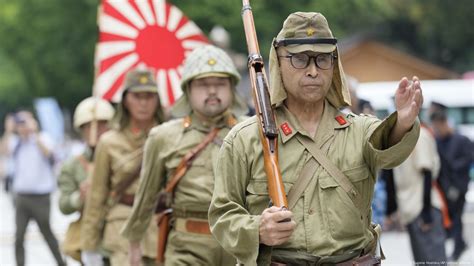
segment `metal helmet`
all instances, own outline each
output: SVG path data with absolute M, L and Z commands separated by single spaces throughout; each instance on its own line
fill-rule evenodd
M 175 103 L 171 110 L 171 114 L 175 117 L 184 117 L 192 112 L 186 91 L 191 81 L 195 79 L 213 76 L 214 77 L 228 77 L 231 79 L 234 95 L 234 100 L 230 108 L 233 114 L 237 116 L 243 115 L 247 113 L 248 109 L 247 105 L 235 91 L 235 87 L 240 80 L 240 75 L 231 59 L 224 50 L 212 45 L 207 45 L 195 48 L 186 59 L 184 65 L 181 83 L 181 87 L 184 93 L 182 95 Z
M 74 113 L 73 124 L 75 129 L 79 130 L 81 126 L 94 120 L 102 120 L 107 121 L 111 120 L 115 112 L 113 106 L 107 101 L 103 99 L 94 97 L 88 97 L 80 102 L 77 106 Z
M 230 77 L 235 86 L 240 80 L 240 76 L 234 64 L 229 56 L 221 49 L 212 45 L 206 45 L 196 48 L 186 59 L 184 65 L 183 74 L 181 82 L 181 89 L 185 90 L 191 80 L 202 77 L 209 76 L 221 75 Z

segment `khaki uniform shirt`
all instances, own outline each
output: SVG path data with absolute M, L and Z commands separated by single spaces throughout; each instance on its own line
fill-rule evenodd
M 83 207 L 83 202 L 80 198 L 80 185 L 87 177 L 87 169 L 91 161 L 92 157 L 92 153 L 91 149 L 87 148 L 84 153 L 65 162 L 63 166 L 61 167 L 61 171 L 58 179 L 58 183 L 60 192 L 59 201 L 59 205 L 60 211 L 64 214 L 69 214 L 73 213 L 77 211 L 81 211 Z
M 418 121 L 399 143 L 388 148 L 388 136 L 396 121 L 396 114 L 393 114 L 383 122 L 374 117 L 350 115 L 342 114 L 326 101 L 323 114 L 315 138 L 310 137 L 299 124 L 296 118 L 283 106 L 276 108 L 277 124 L 279 128 L 278 147 L 279 163 L 286 192 L 291 188 L 298 178 L 303 167 L 311 156 L 295 135 L 300 134 L 304 137 L 312 139 L 322 151 L 350 180 L 361 196 L 363 209 L 359 210 L 340 186 L 322 167 L 318 167 L 304 193 L 292 210 L 296 227 L 289 241 L 282 245 L 274 248 L 299 251 L 319 256 L 341 255 L 351 251 L 362 249 L 372 242 L 374 237 L 369 229 L 371 218 L 370 206 L 376 179 L 376 171 L 380 168 L 391 168 L 401 163 L 411 152 L 417 140 L 420 126 Z M 216 170 L 215 189 L 209 212 L 209 220 L 212 232 L 223 247 L 245 265 L 255 265 L 259 250 L 259 233 L 260 215 L 269 205 L 269 200 L 262 148 L 258 134 L 258 120 L 254 117 L 234 127 L 225 139 L 219 154 Z M 338 123 L 336 116 L 342 116 L 343 123 Z M 280 126 L 286 123 L 288 127 Z
M 209 125 L 204 124 L 194 116 L 191 116 L 191 124 L 185 128 L 183 119 L 176 119 L 155 127 L 151 132 L 146 144 L 143 168 L 139 189 L 132 213 L 122 232 L 124 236 L 133 241 L 139 240 L 143 237 L 146 227 L 153 213 L 158 194 L 165 186 L 174 173 L 176 168 L 184 156 L 192 149 L 202 142 L 210 130 Z M 214 164 L 222 141 L 229 131 L 231 127 L 223 121 L 216 126 L 221 128 L 214 142 L 210 143 L 197 157 L 193 162 L 191 166 L 175 188 L 174 200 L 172 205 L 175 212 L 186 213 L 186 212 L 207 214 L 214 187 Z
M 118 184 L 135 172 L 141 161 L 143 152 L 142 151 L 147 135 L 145 132 L 133 133 L 129 127 L 122 130 L 111 130 L 103 134 L 96 149 L 95 162 L 95 168 L 92 177 L 90 190 L 88 194 L 83 217 L 82 233 L 81 237 L 82 245 L 84 250 L 98 250 L 102 241 L 106 249 L 109 242 L 111 246 L 122 240 L 116 239 L 120 237 L 116 223 L 118 221 L 124 222 L 130 214 L 132 209 L 131 207 L 117 202 L 110 196 L 110 192 L 116 188 Z M 145 256 L 153 257 L 156 252 L 156 233 L 149 233 L 149 247 L 145 246 L 143 254 Z M 124 194 L 135 194 L 138 186 L 138 178 L 125 190 Z M 144 228 L 149 228 L 152 232 L 156 232 L 156 225 L 150 224 Z M 107 229 L 108 224 L 113 224 L 113 228 Z

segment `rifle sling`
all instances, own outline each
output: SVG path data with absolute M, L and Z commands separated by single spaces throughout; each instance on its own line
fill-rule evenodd
M 347 194 L 357 208 L 362 208 L 360 195 L 346 175 L 335 166 L 322 152 L 316 145 L 316 143 L 310 141 L 298 135 L 296 135 L 299 142 L 308 150 L 312 157 L 306 164 L 301 172 L 300 176 L 289 192 L 288 195 L 289 208 L 292 209 L 307 187 L 318 166 L 316 161 L 328 172 L 330 176 L 334 178 L 337 182 Z
M 119 182 L 116 186 L 110 193 L 110 195 L 118 200 L 119 200 L 122 195 L 126 190 L 140 175 L 142 160 L 140 159 L 139 163 L 136 169 L 129 175 L 124 179 Z
M 140 175 L 141 167 L 143 152 L 143 147 L 140 147 L 132 152 L 125 156 L 115 164 L 112 167 L 113 171 L 117 171 L 121 168 L 125 166 L 126 162 L 129 162 L 140 156 L 139 162 L 136 168 L 132 173 L 125 178 L 120 181 L 115 187 L 115 188 L 110 191 L 110 196 L 118 201 L 122 195 L 126 190 Z
M 173 192 L 176 186 L 180 180 L 185 174 L 191 165 L 194 159 L 196 159 L 198 155 L 209 143 L 213 141 L 220 129 L 218 128 L 214 128 L 208 133 L 203 141 L 195 147 L 188 152 L 182 159 L 176 169 L 172 177 L 165 187 L 165 192 Z
M 289 210 L 291 210 L 295 207 L 296 203 L 303 193 L 308 186 L 311 180 L 313 175 L 316 171 L 317 170 L 319 165 L 317 163 L 312 157 L 305 165 L 301 172 L 299 177 L 296 182 L 291 188 L 288 193 L 288 206 Z

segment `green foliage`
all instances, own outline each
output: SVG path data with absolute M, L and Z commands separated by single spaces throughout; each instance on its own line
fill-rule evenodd
M 72 109 L 82 98 L 91 95 L 94 70 L 93 58 L 97 34 L 96 20 L 98 0 L 44 0 L 40 1 L 24 0 L 0 0 L 0 105 L 3 110 L 19 105 L 28 104 L 34 97 L 47 96 L 55 96 L 62 106 Z M 474 50 L 468 46 L 474 42 L 474 30 L 470 20 L 474 11 L 474 1 L 470 0 L 447 1 L 443 0 L 299 0 L 255 0 L 251 2 L 262 55 L 267 58 L 272 37 L 276 36 L 284 20 L 289 13 L 296 11 L 320 11 L 327 17 L 334 35 L 340 40 L 361 32 L 370 32 L 377 38 L 406 51 L 432 62 L 454 70 L 460 73 L 474 69 Z M 241 1 L 233 0 L 218 1 L 214 0 L 186 1 L 172 0 L 171 2 L 180 8 L 189 18 L 193 20 L 207 33 L 217 24 L 221 25 L 231 33 L 232 48 L 246 54 L 246 46 L 241 17 Z
M 19 0 L 14 1 L 0 0 L 0 35 L 2 39 L 0 46 L 0 54 L 2 59 L 0 66 L 0 103 L 10 106 L 27 104 L 35 97 L 48 96 L 55 96 L 63 106 L 73 107 L 80 99 L 90 95 L 91 91 L 93 74 L 93 53 L 97 36 L 96 25 L 96 19 L 97 1 L 69 1 L 53 0 L 41 1 Z

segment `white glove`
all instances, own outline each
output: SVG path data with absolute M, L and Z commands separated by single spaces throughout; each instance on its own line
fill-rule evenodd
M 99 252 L 95 251 L 82 251 L 81 254 L 81 259 L 85 266 L 103 266 L 103 260 L 102 256 Z

